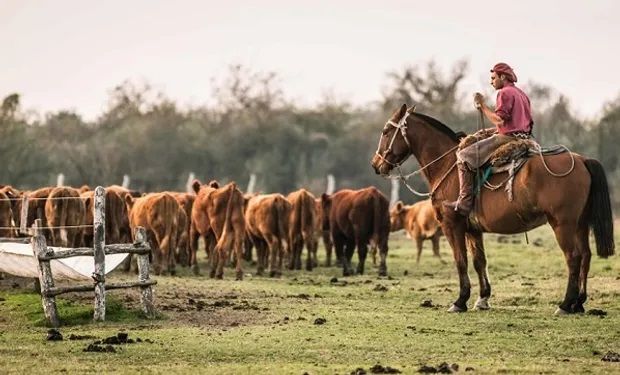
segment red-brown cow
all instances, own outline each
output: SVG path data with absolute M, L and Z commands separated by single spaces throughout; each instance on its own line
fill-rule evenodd
M 319 235 L 322 239 L 326 252 L 326 256 L 325 267 L 331 267 L 332 261 L 333 245 L 330 232 L 327 218 L 324 218 L 322 202 L 322 198 L 315 198 L 315 208 L 317 213 L 315 217 L 315 236 L 318 238 Z M 340 265 L 340 260 L 337 258 L 337 265 Z M 317 262 L 314 266 L 318 266 Z
M 315 198 L 311 193 L 304 189 L 299 190 L 291 193 L 286 197 L 291 206 L 291 212 L 289 220 L 289 233 L 288 240 L 290 260 L 289 265 L 289 269 L 301 269 L 301 255 L 304 245 L 307 251 L 306 264 L 306 270 L 311 271 L 314 265 L 318 264 L 317 255 L 318 244 L 316 234 L 316 225 L 318 213 L 316 209 Z
M 269 273 L 271 277 L 281 276 L 282 272 L 282 265 L 286 247 L 282 244 L 287 242 L 288 232 L 288 222 L 291 210 L 291 205 L 282 194 L 268 194 L 266 195 L 257 195 L 249 200 L 246 212 L 246 221 L 247 231 L 257 251 L 258 264 L 257 271 L 257 275 L 262 275 L 269 259 Z
M 203 236 L 211 265 L 210 276 L 222 279 L 224 265 L 229 258 L 229 252 L 234 251 L 236 262 L 236 278 L 240 281 L 243 277 L 242 263 L 243 253 L 243 245 L 245 232 L 244 203 L 243 195 L 234 182 L 221 187 L 217 182 L 213 181 L 207 185 L 201 185 L 200 181 L 195 180 L 192 186 L 197 195 L 192 210 L 191 220 L 190 241 L 192 257 L 192 265 L 197 273 L 196 253 L 199 236 Z
M 379 276 L 387 276 L 387 270 L 386 260 L 388 249 L 388 240 L 390 228 L 389 213 L 389 203 L 387 199 L 380 191 L 373 187 L 359 190 L 342 190 L 330 195 L 322 194 L 323 211 L 323 219 L 327 220 L 336 251 L 336 255 L 342 260 L 343 270 L 343 275 L 348 276 L 355 273 L 350 263 L 356 246 L 357 247 L 359 260 L 357 272 L 362 275 L 364 271 L 364 265 L 368 250 L 368 244 L 372 241 L 378 246 L 381 259 L 379 269 Z
M 168 272 L 175 275 L 175 262 L 174 251 L 177 242 L 178 218 L 179 206 L 177 202 L 170 194 L 164 193 L 153 193 L 139 198 L 134 198 L 129 195 L 125 197 L 129 214 L 129 221 L 132 232 L 135 236 L 136 227 L 140 226 L 145 228 L 147 232 L 147 237 L 151 246 L 153 257 L 154 269 L 157 274 Z
M 407 206 L 399 201 L 390 212 L 391 231 L 397 231 L 403 228 L 415 242 L 417 247 L 417 252 L 416 263 L 419 263 L 424 239 L 430 239 L 432 242 L 433 254 L 437 257 L 444 263 L 445 263 L 441 258 L 439 250 L 439 239 L 442 233 L 440 224 L 435 215 L 435 212 L 430 199 Z
M 105 192 L 105 243 L 112 244 L 121 243 L 120 227 L 119 224 L 126 220 L 127 210 L 124 199 L 119 194 L 112 190 L 106 189 Z M 85 191 L 80 195 L 84 201 L 85 206 L 84 225 L 94 225 L 94 191 Z M 86 247 L 93 247 L 93 227 L 85 227 L 83 231 L 83 237 L 82 244 Z
M 50 191 L 45 204 L 45 215 L 51 234 L 51 245 L 74 248 L 79 246 L 82 241 L 82 237 L 85 212 L 85 204 L 81 198 L 78 190 L 70 187 L 56 187 Z
M 176 199 L 184 213 L 179 213 L 179 226 L 178 243 L 176 255 L 177 262 L 185 266 L 189 266 L 190 258 L 191 257 L 189 240 L 190 236 L 191 221 L 192 209 L 196 196 L 192 194 L 177 192 L 171 192 L 170 194 Z

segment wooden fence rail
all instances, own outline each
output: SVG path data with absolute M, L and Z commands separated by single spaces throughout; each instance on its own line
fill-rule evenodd
M 33 236 L 31 242 L 34 253 L 38 260 L 39 278 L 43 308 L 46 317 L 52 326 L 57 327 L 60 323 L 56 306 L 55 296 L 64 293 L 94 291 L 94 321 L 105 321 L 105 290 L 135 287 L 141 288 L 141 298 L 142 310 L 148 318 L 154 316 L 153 293 L 152 286 L 157 283 L 149 277 L 149 260 L 150 248 L 147 242 L 145 228 L 137 227 L 134 244 L 105 244 L 105 189 L 100 186 L 95 189 L 94 202 L 94 243 L 93 248 L 77 248 L 55 251 L 47 247 L 46 241 L 41 228 L 41 220 L 37 219 L 33 226 Z M 92 275 L 95 284 L 63 287 L 56 287 L 54 281 L 50 265 L 51 260 L 71 257 L 76 256 L 94 256 L 94 271 Z M 118 254 L 119 253 L 138 254 L 138 269 L 139 273 L 137 282 L 105 283 L 105 254 Z

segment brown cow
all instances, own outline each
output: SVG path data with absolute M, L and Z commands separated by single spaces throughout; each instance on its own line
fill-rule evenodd
M 184 227 L 184 232 L 180 231 L 178 235 L 178 242 L 176 256 L 176 261 L 185 266 L 189 266 L 190 256 L 190 247 L 189 240 L 190 236 L 191 220 L 192 209 L 196 196 L 192 194 L 177 192 L 171 192 L 170 194 L 175 198 L 183 211 L 183 214 L 179 213 L 179 228 L 181 231 Z
M 21 199 L 24 193 L 24 192 L 18 190 L 9 185 L 4 185 L 0 190 L 1 193 L 5 194 L 10 203 L 12 212 L 13 226 L 18 228 L 20 223 L 21 207 Z M 15 233 L 18 235 L 20 233 Z
M 45 204 L 45 215 L 51 236 L 51 245 L 58 246 L 74 248 L 81 245 L 85 212 L 85 206 L 77 189 L 65 186 L 53 188 L 50 192 Z
M 331 264 L 333 245 L 329 228 L 328 220 L 324 220 L 323 207 L 321 198 L 315 198 L 315 208 L 317 213 L 315 217 L 315 232 L 317 237 L 321 235 L 326 252 L 326 258 L 325 267 L 331 267 Z M 337 266 L 340 262 L 340 259 L 337 259 Z M 315 266 L 318 266 L 318 263 L 315 263 Z
M 280 276 L 282 273 L 282 265 L 286 248 L 282 244 L 287 242 L 288 232 L 288 226 L 291 210 L 291 205 L 282 194 L 267 194 L 265 195 L 257 195 L 249 200 L 246 212 L 246 223 L 247 231 L 257 251 L 258 264 L 257 271 L 257 275 L 262 275 L 269 258 L 269 273 L 271 277 Z
M 110 244 L 122 243 L 119 224 L 126 220 L 127 212 L 125 201 L 119 194 L 112 190 L 106 189 L 105 192 L 105 243 Z M 85 205 L 84 225 L 94 225 L 94 191 L 88 191 L 80 193 Z M 83 237 L 82 244 L 86 247 L 93 247 L 93 227 L 86 227 L 83 231 Z
M 192 209 L 190 239 L 192 258 L 191 264 L 197 272 L 196 253 L 199 235 L 205 239 L 206 248 L 211 266 L 210 276 L 222 279 L 224 264 L 228 260 L 229 251 L 234 251 L 236 262 L 236 279 L 240 281 L 243 277 L 242 263 L 244 238 L 245 234 L 244 203 L 243 195 L 234 182 L 221 187 L 217 182 L 213 181 L 207 185 L 203 185 L 196 179 L 192 186 L 197 195 Z
M 373 187 L 369 187 L 361 190 L 342 190 L 330 195 L 322 194 L 323 218 L 328 224 L 337 255 L 342 261 L 344 277 L 354 274 L 351 264 L 351 258 L 357 245 L 359 261 L 357 270 L 360 275 L 364 273 L 364 265 L 368 250 L 368 245 L 371 241 L 379 247 L 381 262 L 379 268 L 379 276 L 387 276 L 386 260 L 388 249 L 388 240 L 390 227 L 389 214 L 389 203 L 387 199 L 380 191 Z
M 8 196 L 4 192 L 0 191 L 0 237 L 13 238 L 17 236 L 14 219 L 13 218 L 12 206 L 12 202 Z
M 435 212 L 430 199 L 428 199 L 406 207 L 402 202 L 398 201 L 390 212 L 391 231 L 395 231 L 404 229 L 415 242 L 417 247 L 417 252 L 416 263 L 419 263 L 424 240 L 429 239 L 432 241 L 433 254 L 440 259 L 442 263 L 446 263 L 441 258 L 439 248 L 439 239 L 442 233 L 440 224 L 435 215 Z
M 289 230 L 288 243 L 290 259 L 289 269 L 301 269 L 301 254 L 305 244 L 307 250 L 306 265 L 306 270 L 311 271 L 314 264 L 318 264 L 317 255 L 318 244 L 316 236 L 317 211 L 316 209 L 315 198 L 311 193 L 304 189 L 299 190 L 291 193 L 286 197 L 291 206 L 291 211 L 289 221 Z
M 129 214 L 129 221 L 132 232 L 135 236 L 135 231 L 138 226 L 144 227 L 147 232 L 147 237 L 150 243 L 152 249 L 154 269 L 155 273 L 160 274 L 167 272 L 174 276 L 175 272 L 175 262 L 174 251 L 177 242 L 178 218 L 179 206 L 176 200 L 168 193 L 151 193 L 139 198 L 134 198 L 127 194 L 125 198 Z

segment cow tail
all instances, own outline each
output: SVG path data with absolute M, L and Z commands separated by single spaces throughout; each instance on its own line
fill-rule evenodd
M 60 226 L 60 235 L 61 243 L 65 246 L 69 246 L 68 239 L 68 232 L 66 227 L 67 225 L 67 215 L 68 207 L 72 202 L 68 199 L 59 199 L 57 207 L 59 207 L 59 222 L 54 225 Z M 64 196 L 66 194 L 59 194 L 58 197 Z
M 165 226 L 164 233 L 160 246 L 161 251 L 165 252 L 165 257 L 170 263 L 169 257 L 173 258 L 173 252 L 176 245 L 178 214 L 178 206 L 175 199 L 167 194 L 163 196 L 164 204 L 164 217 L 171 219 L 163 221 Z
M 373 202 L 373 232 L 372 239 L 375 245 L 378 245 L 381 236 L 382 230 L 382 215 L 381 202 L 377 194 L 373 194 L 371 198 Z
M 236 187 L 236 183 L 231 183 L 229 186 L 229 192 L 226 210 L 224 224 L 223 228 L 222 233 L 217 243 L 216 248 L 220 250 L 227 247 L 226 245 L 229 237 L 229 232 L 232 231 L 232 210 L 234 202 L 234 195 Z

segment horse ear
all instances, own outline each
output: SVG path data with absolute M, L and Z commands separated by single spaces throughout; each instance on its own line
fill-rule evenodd
M 406 104 L 402 104 L 402 105 L 399 111 L 399 117 L 400 117 L 404 116 L 407 111 L 407 106 Z
M 416 105 L 414 105 L 408 109 L 407 112 L 410 113 L 410 114 L 415 112 Z

